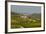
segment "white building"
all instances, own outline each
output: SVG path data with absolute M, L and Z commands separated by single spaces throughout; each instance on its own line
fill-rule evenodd
M 22 18 L 27 18 L 27 16 L 19 16 Z

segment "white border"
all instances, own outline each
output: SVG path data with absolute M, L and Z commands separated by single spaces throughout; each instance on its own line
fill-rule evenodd
M 7 8 L 8 12 L 8 32 L 15 32 L 26 31 L 32 31 L 39 30 L 43 30 L 44 28 L 43 29 L 44 26 L 44 22 L 43 24 L 44 20 L 44 16 L 43 18 L 44 14 L 43 9 L 44 9 L 43 4 L 38 4 L 28 3 L 30 4 L 26 3 L 22 3 L 12 2 L 8 2 L 8 10 Z M 41 6 L 41 27 L 39 28 L 25 28 L 15 29 L 11 29 L 11 5 L 21 5 L 25 6 L 23 5 L 28 6 Z

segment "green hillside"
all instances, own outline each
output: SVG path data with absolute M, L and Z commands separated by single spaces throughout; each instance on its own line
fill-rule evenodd
M 13 13 L 12 11 L 11 16 L 11 28 L 30 28 L 41 27 L 41 14 L 32 14 L 26 15 L 17 13 Z M 27 18 L 21 18 L 21 16 L 27 16 Z

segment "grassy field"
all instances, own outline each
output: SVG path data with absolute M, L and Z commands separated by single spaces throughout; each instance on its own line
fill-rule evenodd
M 11 28 L 30 28 L 41 27 L 41 19 L 40 18 L 32 17 L 28 18 L 24 18 L 18 17 L 21 15 L 12 15 L 11 18 Z

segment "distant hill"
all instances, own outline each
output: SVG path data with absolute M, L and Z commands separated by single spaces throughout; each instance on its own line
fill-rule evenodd
M 41 18 L 41 14 L 39 13 L 40 14 L 35 14 L 35 13 L 31 15 L 33 19 L 34 18 L 39 18 L 40 19 Z
M 40 13 L 36 13 L 25 15 L 27 14 L 22 14 L 11 12 L 12 15 L 21 15 L 19 16 L 23 15 L 24 17 L 24 15 L 30 17 L 34 19 L 37 18 L 41 19 L 39 18 L 41 18 L 41 14 Z
M 11 12 L 11 15 L 25 15 L 23 14 L 17 13 Z
M 18 13 L 11 12 L 12 15 L 18 15 Z

